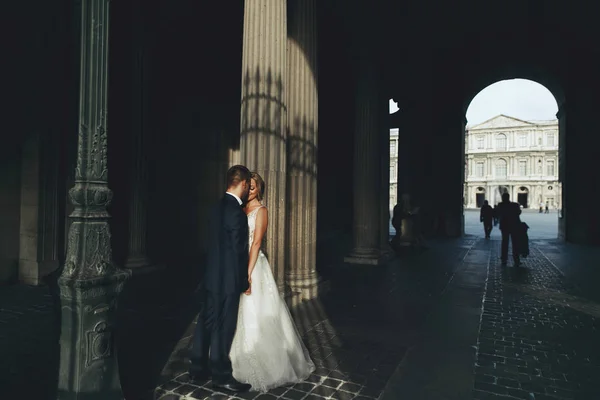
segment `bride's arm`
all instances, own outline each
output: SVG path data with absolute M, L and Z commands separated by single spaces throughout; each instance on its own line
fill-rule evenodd
M 250 250 L 249 255 L 248 276 L 251 277 L 254 268 L 258 257 L 262 241 L 267 228 L 268 222 L 267 208 L 263 207 L 257 211 L 256 222 L 253 240 Z

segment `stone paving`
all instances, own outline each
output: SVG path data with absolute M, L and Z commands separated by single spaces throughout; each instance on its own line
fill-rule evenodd
M 189 297 L 179 284 L 168 283 L 165 276 L 134 278 L 120 302 L 119 322 L 122 332 L 117 339 L 122 384 L 126 400 L 261 399 L 359 399 L 457 400 L 462 399 L 600 399 L 600 300 L 593 283 L 600 275 L 593 266 L 600 258 L 600 249 L 583 249 L 550 241 L 532 241 L 530 256 L 519 269 L 501 266 L 498 261 L 499 242 L 467 237 L 459 240 L 431 243 L 430 250 L 419 254 L 411 254 L 379 267 L 334 266 L 331 270 L 331 292 L 320 299 L 302 304 L 291 311 L 318 368 L 306 382 L 261 394 L 252 392 L 233 396 L 213 391 L 209 381 L 194 386 L 186 380 L 187 345 L 193 331 L 195 307 Z M 58 310 L 52 287 L 0 287 L 0 398 L 55 399 L 58 364 Z M 159 285 L 177 288 L 174 292 L 155 290 Z
M 272 390 L 265 394 L 253 392 L 233 395 L 213 391 L 210 380 L 198 385 L 190 384 L 183 364 L 170 370 L 174 374 L 179 368 L 179 374 L 156 390 L 154 398 L 163 400 L 188 399 L 280 399 L 295 400 L 308 399 L 371 400 L 379 398 L 387 383 L 406 353 L 407 348 L 413 345 L 418 335 L 418 329 L 429 309 L 442 291 L 472 242 L 462 240 L 445 246 L 443 252 L 435 252 L 393 261 L 387 265 L 379 268 L 342 266 L 335 272 L 340 279 L 333 282 L 331 292 L 322 299 L 305 303 L 293 310 L 294 318 L 314 361 L 318 368 L 304 383 Z
M 533 247 L 531 256 L 525 260 L 523 268 L 503 267 L 499 261 L 499 243 L 491 247 L 491 260 L 480 328 L 473 395 L 475 399 L 600 399 L 600 305 L 585 298 L 581 289 L 567 280 L 543 253 L 543 247 Z

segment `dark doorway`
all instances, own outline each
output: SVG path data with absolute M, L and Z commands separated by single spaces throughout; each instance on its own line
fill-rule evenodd
M 518 198 L 517 196 L 518 202 L 523 208 L 528 208 L 528 193 L 518 193 Z
M 477 208 L 481 208 L 485 199 L 485 193 L 476 193 L 476 204 Z

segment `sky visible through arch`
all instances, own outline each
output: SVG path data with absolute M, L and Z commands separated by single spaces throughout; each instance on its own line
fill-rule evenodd
M 525 120 L 550 120 L 555 119 L 558 108 L 556 101 L 550 91 L 542 85 L 533 81 L 522 79 L 512 79 L 497 82 L 485 88 L 474 97 L 467 110 L 466 116 L 469 126 L 477 125 L 495 116 L 502 114 Z M 399 107 L 390 99 L 389 113 L 395 113 Z

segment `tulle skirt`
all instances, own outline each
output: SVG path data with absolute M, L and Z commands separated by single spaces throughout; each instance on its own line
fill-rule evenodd
M 285 302 L 280 296 L 268 260 L 261 251 L 252 274 L 252 293 L 248 295 L 241 295 L 237 326 L 230 353 L 234 378 L 241 382 L 250 384 L 255 391 L 265 392 L 273 388 L 303 381 L 314 371 L 315 367 L 300 336 Z

